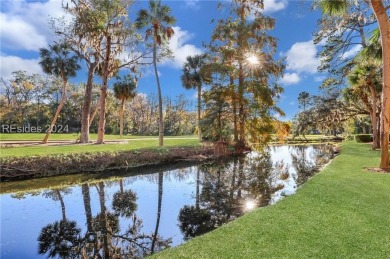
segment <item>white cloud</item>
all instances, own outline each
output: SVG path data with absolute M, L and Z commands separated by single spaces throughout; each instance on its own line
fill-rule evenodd
M 17 17 L 11 17 L 4 14 L 0 12 L 0 22 L 2 25 L 0 29 L 2 48 L 14 49 L 19 50 L 30 50 L 35 51 L 43 47 L 47 47 L 47 42 L 46 37 L 38 32 L 34 26 L 21 20 Z
M 55 0 L 50 0 L 46 2 L 21 0 L 23 1 L 8 1 L 2 2 L 2 10 L 0 14 L 1 18 L 0 37 L 3 49 L 30 50 L 34 50 L 38 51 L 39 48 L 47 46 L 54 38 L 47 20 L 51 17 L 60 17 L 64 15 L 61 5 L 61 1 Z
M 288 2 L 288 0 L 264 0 L 264 9 L 263 13 L 267 13 L 267 14 L 276 12 L 287 8 Z
M 183 30 L 179 27 L 175 26 L 177 27 L 173 27 L 175 33 L 174 34 L 169 43 L 169 46 L 172 51 L 174 56 L 174 60 L 165 60 L 163 64 L 174 67 L 175 68 L 182 68 L 182 67 L 186 60 L 187 56 L 201 54 L 202 50 L 197 48 L 195 45 L 189 44 L 184 44 L 191 39 L 194 35 L 189 33 L 188 31 Z
M 200 7 L 196 4 L 198 4 L 199 0 L 185 0 L 186 6 L 186 7 L 190 8 L 197 9 Z
M 353 47 L 340 56 L 341 59 L 348 59 L 354 57 L 362 48 L 362 46 L 361 45 L 357 45 Z
M 316 76 L 315 78 L 314 76 L 314 81 L 317 82 L 321 82 L 325 80 L 326 78 L 326 76 Z
M 304 72 L 308 73 L 313 74 L 317 72 L 317 68 L 320 64 L 320 60 L 316 57 L 317 51 L 316 47 L 312 40 L 305 42 L 298 42 L 292 45 L 292 47 L 284 54 L 286 55 L 287 69 L 295 71 L 298 73 L 302 73 Z
M 151 66 L 148 66 L 144 68 L 142 68 L 141 73 L 141 77 L 155 77 L 155 72 L 154 68 L 150 65 Z M 161 77 L 164 75 L 158 70 L 157 69 L 157 73 L 159 77 Z
M 280 79 L 280 82 L 285 85 L 289 85 L 296 84 L 301 80 L 300 76 L 296 73 L 285 73 L 282 79 Z
M 2 54 L 1 53 L 0 73 L 1 77 L 5 79 L 6 80 L 10 79 L 12 76 L 12 72 L 18 71 L 19 70 L 26 71 L 30 74 L 42 74 L 42 72 L 38 59 L 23 59 L 19 57 L 15 56 L 9 56 Z

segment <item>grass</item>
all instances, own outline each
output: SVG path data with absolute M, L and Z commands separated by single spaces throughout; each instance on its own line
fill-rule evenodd
M 342 152 L 331 164 L 301 187 L 295 195 L 287 197 L 275 205 L 257 209 L 232 222 L 225 225 L 214 231 L 194 239 L 178 247 L 156 254 L 153 258 L 388 258 L 390 251 L 390 174 L 373 173 L 364 170 L 363 167 L 376 167 L 379 163 L 379 151 L 370 151 L 370 146 L 349 141 L 342 144 Z
M 0 134 L 0 141 L 42 141 L 45 135 L 44 133 L 10 133 L 4 134 Z M 75 133 L 52 133 L 49 138 L 49 141 L 75 141 L 80 136 Z M 126 135 L 122 137 L 124 139 L 147 138 L 155 139 L 159 137 L 155 136 L 140 136 L 130 135 Z M 105 134 L 105 140 L 119 140 L 121 136 L 117 135 L 111 135 Z M 196 136 L 192 135 L 190 136 L 171 136 L 168 138 L 196 138 Z M 90 140 L 97 140 L 97 134 L 90 134 Z
M 106 144 L 102 145 L 90 144 L 80 144 L 58 145 L 49 146 L 43 145 L 26 146 L 5 148 L 1 148 L 0 153 L 0 157 L 17 157 L 38 156 L 58 154 L 80 153 L 99 152 L 105 152 L 124 151 L 147 148 L 158 148 L 158 141 L 155 137 L 154 139 L 130 140 L 126 143 L 120 144 Z M 194 146 L 199 145 L 199 141 L 197 137 L 187 138 L 174 138 L 164 137 L 164 147 L 183 146 Z

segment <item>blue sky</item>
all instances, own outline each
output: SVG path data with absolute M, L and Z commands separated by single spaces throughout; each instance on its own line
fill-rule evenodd
M 291 119 L 298 111 L 297 95 L 304 90 L 315 95 L 318 91 L 318 87 L 323 76 L 315 70 L 319 64 L 319 59 L 315 56 L 319 48 L 312 43 L 313 33 L 316 29 L 317 20 L 320 16 L 319 11 L 311 11 L 309 2 L 281 0 L 265 0 L 265 8 L 264 13 L 276 19 L 276 28 L 269 33 L 279 39 L 277 58 L 285 57 L 287 67 L 284 77 L 279 81 L 285 90 L 281 97 L 279 105 L 286 114 L 285 120 Z M 39 59 L 38 49 L 42 47 L 46 47 L 56 39 L 50 30 L 47 21 L 48 17 L 62 16 L 61 0 L 36 1 L 28 0 L 1 0 L 0 26 L 1 60 L 0 67 L 1 77 L 8 79 L 13 71 L 20 70 L 25 70 L 31 73 L 43 73 L 38 65 Z M 182 64 L 187 56 L 201 53 L 205 51 L 201 42 L 209 42 L 211 33 L 215 25 L 211 20 L 222 16 L 225 14 L 217 9 L 218 1 L 183 0 L 181 1 L 163 1 L 172 8 L 172 14 L 176 17 L 175 34 L 170 43 L 171 48 L 175 56 L 174 60 L 166 61 L 159 65 L 159 71 L 163 95 L 176 96 L 180 94 L 185 94 L 187 98 L 195 101 L 195 90 L 186 90 L 181 86 L 180 77 Z M 144 76 L 139 83 L 138 92 L 149 94 L 157 90 L 154 76 L 151 68 L 146 68 Z M 131 18 L 135 17 L 136 10 L 147 5 L 147 1 L 138 1 L 134 4 Z M 78 78 L 74 79 L 75 82 L 84 80 L 86 71 L 80 71 Z

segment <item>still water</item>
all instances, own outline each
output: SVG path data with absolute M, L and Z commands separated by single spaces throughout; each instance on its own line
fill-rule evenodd
M 208 232 L 240 216 L 256 207 L 264 206 L 275 203 L 283 197 L 291 194 L 333 156 L 332 147 L 325 145 L 319 146 L 280 146 L 270 147 L 263 154 L 252 152 L 243 157 L 207 162 L 194 166 L 178 166 L 172 169 L 156 168 L 151 172 L 120 172 L 107 178 L 84 180 L 80 183 L 60 188 L 48 182 L 46 187 L 34 190 L 22 191 L 13 188 L 11 193 L 7 193 L 12 183 L 1 183 L 0 205 L 1 209 L 1 258 L 42 258 L 46 257 L 67 258 L 139 258 L 169 247 L 176 246 L 195 236 Z M 50 178 L 54 183 L 57 178 Z

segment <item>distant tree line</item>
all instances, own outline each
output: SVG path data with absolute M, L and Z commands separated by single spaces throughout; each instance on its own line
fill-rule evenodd
M 48 129 L 62 98 L 61 81 L 51 75 L 46 77 L 36 74 L 30 75 L 24 71 L 15 71 L 10 81 L 2 80 L 2 85 L 0 99 L 0 104 L 2 108 L 0 112 L 0 125 L 14 125 L 20 127 L 41 127 L 43 133 Z M 123 133 L 137 135 L 158 135 L 158 107 L 156 95 L 135 94 L 133 98 L 124 103 L 123 112 Z M 164 108 L 164 135 L 189 135 L 194 134 L 196 126 L 196 112 L 192 110 L 192 103 L 180 95 L 174 98 L 170 97 L 163 97 Z M 85 84 L 69 84 L 65 101 L 52 132 L 73 133 L 80 134 L 83 92 L 85 88 Z M 106 134 L 120 134 L 120 116 L 123 102 L 120 95 L 116 94 L 114 88 L 107 91 L 106 117 L 107 119 Z M 98 103 L 99 97 L 98 87 L 94 87 L 91 104 L 92 110 L 90 133 L 98 133 L 99 107 Z M 3 129 L 10 129 L 0 126 Z

